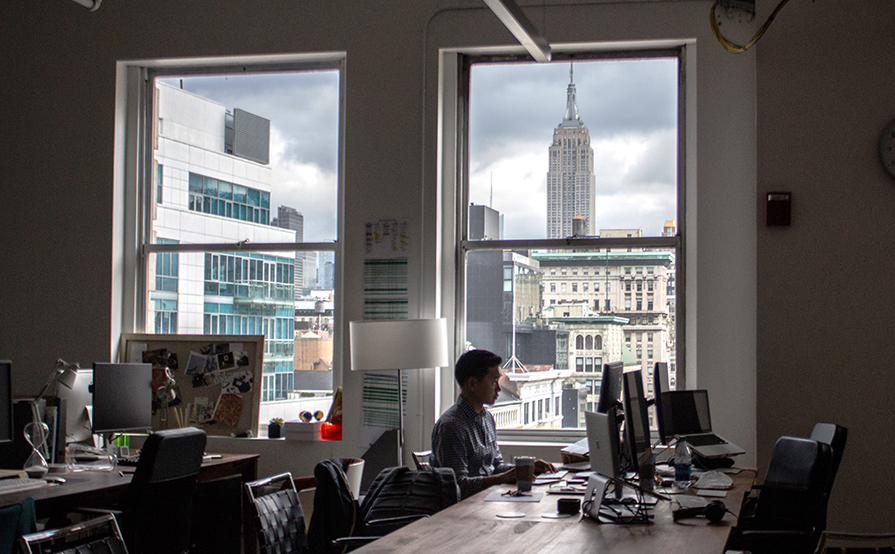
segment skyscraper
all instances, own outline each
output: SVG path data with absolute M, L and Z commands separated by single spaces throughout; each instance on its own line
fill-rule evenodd
M 293 208 L 286 206 L 278 206 L 278 216 L 272 221 L 272 225 L 277 226 L 281 228 L 294 230 L 296 234 L 295 242 L 303 242 L 303 215 Z M 306 252 L 299 252 L 295 254 L 294 273 L 294 285 L 295 283 L 294 296 L 295 299 L 301 298 L 304 281 L 304 263 L 307 256 Z
M 579 116 L 576 100 L 576 89 L 573 78 L 573 71 L 570 67 L 570 83 L 567 90 L 567 105 L 563 121 L 554 129 L 553 142 L 549 149 L 549 168 L 547 176 L 547 238 L 564 238 L 573 235 L 573 218 L 580 216 L 585 218 L 584 235 L 595 235 L 595 191 L 594 158 L 589 132 Z

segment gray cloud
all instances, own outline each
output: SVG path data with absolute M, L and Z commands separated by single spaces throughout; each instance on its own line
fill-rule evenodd
M 676 62 L 665 60 L 634 60 L 621 62 L 574 62 L 574 75 L 579 113 L 590 132 L 595 155 L 599 202 L 598 227 L 640 227 L 653 234 L 665 219 L 673 219 L 676 145 Z M 509 238 L 537 238 L 545 234 L 547 153 L 556 126 L 563 120 L 569 77 L 569 62 L 548 64 L 494 64 L 474 66 L 472 80 L 470 153 L 471 201 L 489 204 L 493 180 L 494 207 L 506 215 L 506 231 Z M 294 207 L 305 215 L 305 241 L 334 239 L 339 79 L 336 70 L 291 74 L 260 74 L 219 77 L 191 77 L 183 80 L 185 89 L 225 105 L 229 109 L 240 108 L 271 120 L 279 167 L 274 168 L 273 212 L 279 204 Z M 166 80 L 177 87 L 179 78 Z

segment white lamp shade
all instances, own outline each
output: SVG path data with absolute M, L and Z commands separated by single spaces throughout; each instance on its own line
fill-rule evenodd
M 448 366 L 449 362 L 446 318 L 436 319 L 368 321 L 353 321 L 349 323 L 351 370 L 357 371 L 368 370 L 385 370 L 430 368 Z

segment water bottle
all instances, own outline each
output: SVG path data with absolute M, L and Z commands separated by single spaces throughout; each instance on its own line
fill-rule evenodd
M 689 446 L 684 439 L 678 441 L 674 454 L 675 478 L 675 486 L 681 489 L 685 489 L 690 486 L 691 468 L 692 455 Z

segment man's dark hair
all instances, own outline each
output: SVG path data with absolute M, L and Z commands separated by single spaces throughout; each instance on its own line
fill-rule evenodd
M 501 357 L 487 350 L 472 350 L 461 355 L 456 364 L 455 369 L 455 378 L 460 386 L 462 387 L 468 378 L 473 377 L 477 379 L 481 379 L 485 377 L 491 367 L 498 366 L 503 362 Z

